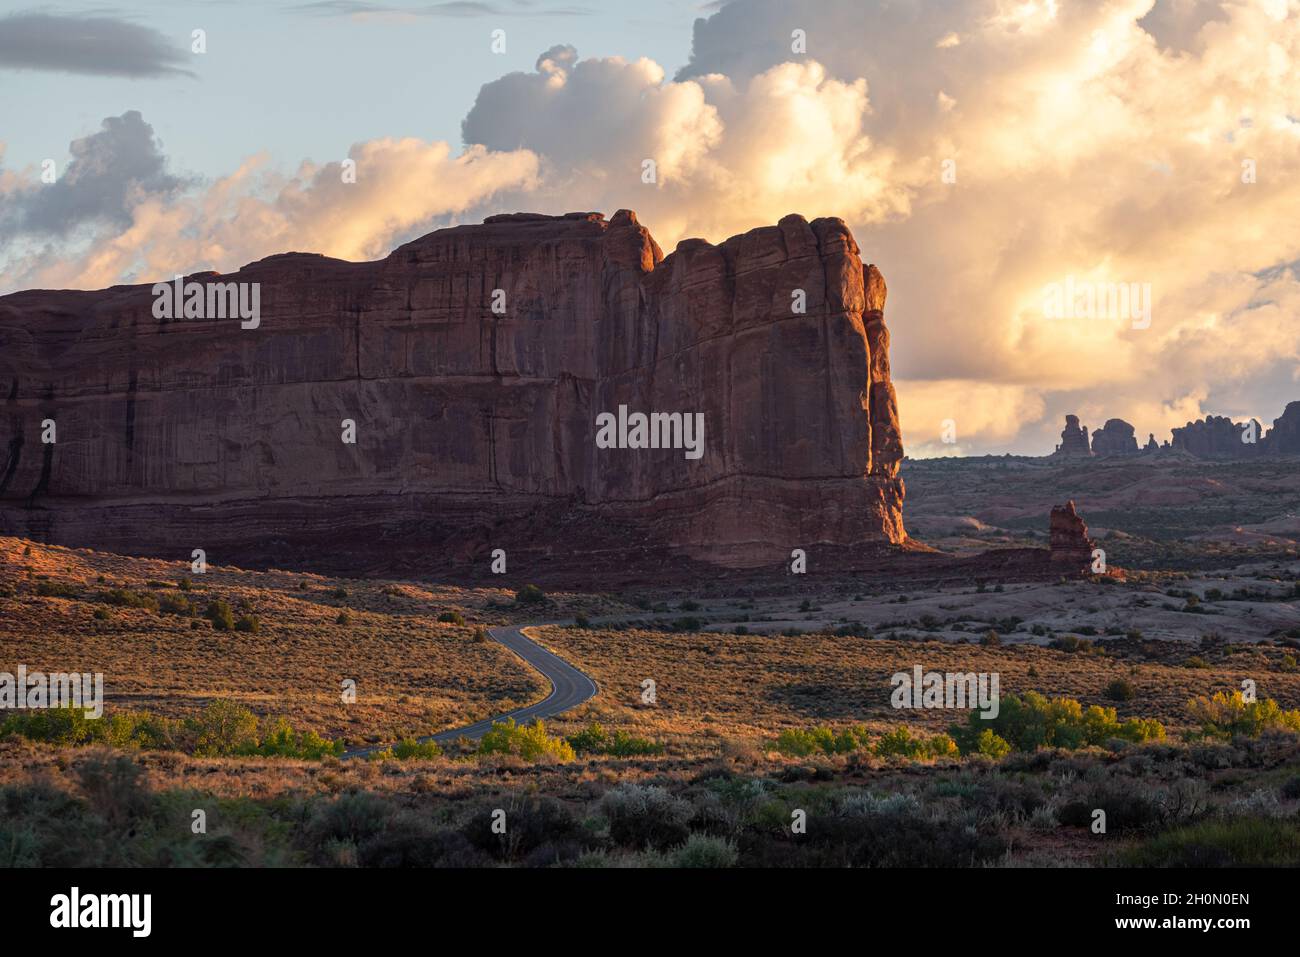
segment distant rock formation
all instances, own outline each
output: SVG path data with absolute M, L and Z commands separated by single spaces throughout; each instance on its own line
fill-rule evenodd
M 1063 506 L 1053 506 L 1050 515 L 1049 538 L 1050 562 L 1070 573 L 1076 573 L 1082 570 L 1090 570 L 1095 543 L 1088 537 L 1087 525 L 1077 513 L 1074 501 L 1070 500 Z
M 1087 427 L 1080 427 L 1078 416 L 1067 413 L 1065 429 L 1061 433 L 1061 443 L 1056 447 L 1055 454 L 1064 457 L 1087 457 L 1092 454 L 1090 446 Z
M 1248 423 L 1235 423 L 1229 418 L 1221 416 L 1209 416 L 1204 419 L 1186 423 L 1185 427 L 1172 429 L 1172 448 L 1202 458 L 1236 459 L 1249 458 L 1259 455 L 1261 451 L 1262 427 L 1258 421 L 1253 419 Z
M 442 562 L 486 567 L 491 549 L 509 548 L 511 571 L 527 568 L 524 554 L 613 555 L 618 549 L 671 548 L 699 561 L 740 567 L 788 559 L 793 548 L 815 545 L 898 545 L 905 542 L 898 405 L 889 375 L 884 283 L 841 219 L 793 216 L 716 244 L 689 238 L 667 257 L 631 211 L 621 209 L 608 222 L 601 213 L 511 214 L 427 234 L 370 263 L 299 253 L 276 254 L 223 277 L 211 272 L 187 277 L 185 319 L 160 315 L 149 283 L 94 291 L 31 290 L 0 298 L 0 532 L 54 543 L 187 558 L 201 546 L 211 562 L 301 563 L 304 568 L 336 552 L 356 562 L 414 556 L 423 569 Z M 212 310 L 214 285 L 260 290 L 260 315 L 252 326 Z M 601 444 L 604 416 L 618 419 L 615 444 Z M 680 439 L 698 416 L 698 455 Z M 46 419 L 57 420 L 57 444 L 40 441 Z M 199 308 L 189 317 L 189 285 Z
M 1263 449 L 1267 454 L 1290 455 L 1300 455 L 1300 401 L 1293 401 L 1286 406 L 1282 415 L 1274 420 L 1272 427 L 1263 441 Z
M 1148 441 L 1141 451 L 1144 453 L 1150 453 L 1159 451 L 1160 447 L 1154 438 L 1154 433 L 1149 433 Z
M 1094 455 L 1101 456 L 1136 454 L 1138 450 L 1134 427 L 1121 419 L 1113 418 L 1108 420 L 1102 428 L 1093 432 L 1092 439 L 1092 451 Z

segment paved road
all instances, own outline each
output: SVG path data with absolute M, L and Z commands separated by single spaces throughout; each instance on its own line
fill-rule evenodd
M 516 626 L 501 626 L 488 628 L 491 637 L 515 653 L 549 680 L 552 687 L 550 694 L 540 702 L 463 727 L 420 738 L 421 742 L 433 741 L 442 744 L 464 737 L 475 740 L 490 730 L 492 724 L 510 718 L 521 724 L 530 722 L 535 718 L 547 718 L 571 709 L 591 699 L 599 690 L 593 680 L 570 664 L 524 635 L 524 629 L 558 622 L 543 622 Z M 348 750 L 343 758 L 360 757 L 386 748 L 391 745 L 376 745 Z

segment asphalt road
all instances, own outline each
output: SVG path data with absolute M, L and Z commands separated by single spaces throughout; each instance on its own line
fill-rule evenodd
M 419 738 L 420 742 L 448 743 L 462 737 L 475 740 L 490 730 L 493 723 L 512 718 L 519 724 L 531 722 L 535 718 L 544 719 L 571 709 L 591 699 L 599 690 L 592 679 L 559 657 L 523 635 L 523 629 L 557 622 L 543 622 L 514 626 L 501 626 L 488 628 L 491 637 L 512 651 L 543 675 L 552 685 L 551 693 L 542 701 L 462 727 Z M 391 745 L 374 745 L 346 751 L 341 757 L 360 757 L 385 749 Z

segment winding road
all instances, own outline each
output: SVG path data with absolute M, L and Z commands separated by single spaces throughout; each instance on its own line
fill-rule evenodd
M 419 738 L 420 742 L 448 743 L 463 737 L 473 740 L 480 738 L 491 729 L 492 724 L 511 718 L 522 725 L 536 718 L 545 719 L 573 708 L 591 699 L 599 689 L 591 678 L 556 655 L 530 639 L 524 633 L 524 629 L 566 622 L 537 622 L 520 625 L 490 627 L 487 634 L 513 652 L 543 675 L 551 684 L 551 692 L 542 701 L 462 727 Z M 343 758 L 362 757 L 391 747 L 388 743 L 352 749 L 345 752 Z

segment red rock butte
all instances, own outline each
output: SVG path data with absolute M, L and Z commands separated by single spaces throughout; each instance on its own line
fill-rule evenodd
M 197 273 L 189 281 L 260 283 L 261 319 L 256 329 L 243 329 L 238 319 L 155 319 L 152 283 L 95 291 L 26 291 L 0 297 L 0 379 L 6 397 L 0 423 L 0 531 L 52 543 L 186 558 L 199 547 L 215 562 L 291 562 L 344 553 L 373 568 L 400 554 L 422 556 L 430 566 L 486 562 L 492 548 L 575 556 L 625 548 L 668 549 L 713 565 L 746 566 L 786 561 L 795 547 L 903 545 L 903 485 L 897 473 L 903 452 L 889 367 L 884 282 L 840 219 L 791 216 L 715 245 L 691 238 L 667 258 L 630 210 L 606 219 L 599 213 L 505 215 L 427 234 L 377 261 L 354 263 L 302 252 L 270 256 L 231 274 Z M 597 415 L 629 411 L 704 413 L 704 455 L 692 461 L 679 449 L 597 449 Z M 344 419 L 355 421 L 356 444 L 341 441 Z M 42 442 L 43 421 L 54 420 L 56 442 Z M 494 290 L 504 290 L 504 314 L 493 314 Z

